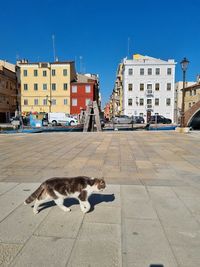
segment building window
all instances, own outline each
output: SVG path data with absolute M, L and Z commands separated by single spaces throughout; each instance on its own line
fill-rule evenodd
M 159 83 L 155 83 L 155 90 L 158 91 L 159 91 L 160 88 Z
M 24 99 L 24 105 L 28 105 L 28 99 Z
M 27 70 L 23 70 L 23 73 L 24 77 L 28 76 L 28 74 Z
M 86 85 L 85 87 L 85 91 L 86 93 L 90 93 L 91 90 L 90 85 Z
M 67 76 L 67 69 L 63 69 L 63 76 Z
M 139 100 L 139 105 L 142 106 L 144 105 L 144 100 L 145 99 L 141 98 Z
M 142 82 L 140 85 L 140 91 L 144 91 L 144 84 Z
M 38 70 L 34 70 L 34 75 L 35 77 L 38 76 Z
M 72 87 L 72 93 L 77 93 L 77 87 L 78 86 L 74 85 Z
M 68 89 L 68 85 L 69 84 L 65 83 L 63 85 L 63 90 L 67 90 Z
M 152 94 L 152 84 L 147 84 L 147 94 Z
M 43 76 L 46 77 L 47 75 L 47 71 L 45 69 L 43 72 Z
M 190 96 L 192 96 L 192 91 L 190 89 Z
M 166 105 L 169 106 L 171 105 L 171 100 L 172 99 L 168 98 L 166 100 Z
M 36 82 L 34 85 L 34 91 L 37 91 L 38 89 L 38 84 Z
M 170 91 L 171 89 L 171 83 L 167 83 L 167 90 Z
M 52 91 L 56 91 L 56 84 L 54 83 L 52 83 Z
M 133 84 L 128 84 L 128 91 L 132 91 L 133 89 Z
M 43 99 L 43 105 L 47 105 L 47 99 Z
M 72 101 L 72 106 L 77 106 L 77 99 L 73 98 Z
M 172 71 L 171 68 L 167 68 L 167 75 L 171 75 Z
M 54 69 L 52 69 L 52 76 L 56 76 L 56 70 Z
M 155 106 L 159 106 L 159 98 L 155 98 Z
M 68 103 L 68 99 L 64 99 L 64 105 L 67 105 Z
M 152 107 L 152 99 L 147 99 L 147 109 L 151 109 Z
M 134 69 L 130 68 L 128 70 L 128 75 L 133 75 L 133 70 Z
M 144 75 L 144 68 L 140 68 L 140 75 Z
M 34 99 L 34 105 L 36 105 L 37 107 L 38 103 L 38 99 Z
M 43 90 L 47 90 L 47 84 L 43 84 Z
M 160 68 L 156 68 L 155 73 L 156 75 L 160 75 Z
M 150 68 L 148 68 L 148 75 L 152 75 L 152 69 Z
M 28 89 L 28 84 L 24 84 L 24 91 L 27 91 Z
M 56 99 L 52 99 L 51 103 L 53 104 L 51 105 L 56 105 Z
M 128 106 L 132 106 L 132 99 L 128 99 Z
M 91 100 L 92 99 L 86 99 L 85 102 L 86 107 L 88 104 L 89 106 L 89 104 Z
M 196 89 L 194 89 L 193 94 L 194 95 L 196 95 Z

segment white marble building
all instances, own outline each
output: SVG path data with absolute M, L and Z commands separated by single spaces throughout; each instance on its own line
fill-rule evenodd
M 147 117 L 157 114 L 162 115 L 171 119 L 174 123 L 174 111 L 175 81 L 175 62 L 172 58 L 167 61 L 146 56 L 135 54 L 132 59 L 123 58 L 123 114 L 130 116 L 134 115 L 135 116 L 139 115 L 144 117 L 145 121 L 147 121 Z

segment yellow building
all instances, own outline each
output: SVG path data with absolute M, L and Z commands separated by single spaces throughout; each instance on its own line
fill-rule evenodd
M 112 116 L 121 115 L 123 114 L 123 109 L 122 111 L 123 103 L 123 90 L 122 77 L 123 65 L 121 62 L 118 66 L 114 88 L 110 99 L 110 111 L 112 114 Z
M 197 83 L 193 85 L 186 88 L 185 89 L 185 100 L 184 98 L 185 106 L 185 111 L 189 110 L 194 105 L 198 102 L 200 101 L 200 82 L 197 82 Z
M 15 65 L 0 60 L 0 123 L 4 123 L 9 122 L 10 118 L 16 114 L 14 113 L 18 110 L 17 87 L 17 82 L 15 70 Z
M 25 60 L 17 62 L 17 73 L 18 79 L 20 83 L 21 89 L 21 113 L 38 112 L 61 112 L 70 113 L 70 83 L 76 79 L 76 75 L 74 63 L 73 61 L 48 63 L 44 62 L 30 63 Z

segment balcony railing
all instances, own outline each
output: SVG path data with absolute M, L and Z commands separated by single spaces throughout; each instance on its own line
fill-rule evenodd
M 147 104 L 146 106 L 146 110 L 149 111 L 153 111 L 153 105 L 151 104 Z
M 152 90 L 146 90 L 146 96 L 149 97 L 154 97 L 154 94 Z

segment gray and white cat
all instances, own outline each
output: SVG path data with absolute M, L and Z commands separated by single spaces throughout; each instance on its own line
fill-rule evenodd
M 57 177 L 49 179 L 44 182 L 25 200 L 24 204 L 29 204 L 35 200 L 33 211 L 36 215 L 39 211 L 38 210 L 39 205 L 52 200 L 64 211 L 70 211 L 71 209 L 63 205 L 65 198 L 70 197 L 78 199 L 80 204 L 80 207 L 83 213 L 87 213 L 90 209 L 90 204 L 88 200 L 89 196 L 94 192 L 99 192 L 104 190 L 106 186 L 105 181 L 102 179 L 86 177 L 87 176 L 79 176 L 77 177 L 69 178 L 63 177 L 65 178 L 57 178 Z

